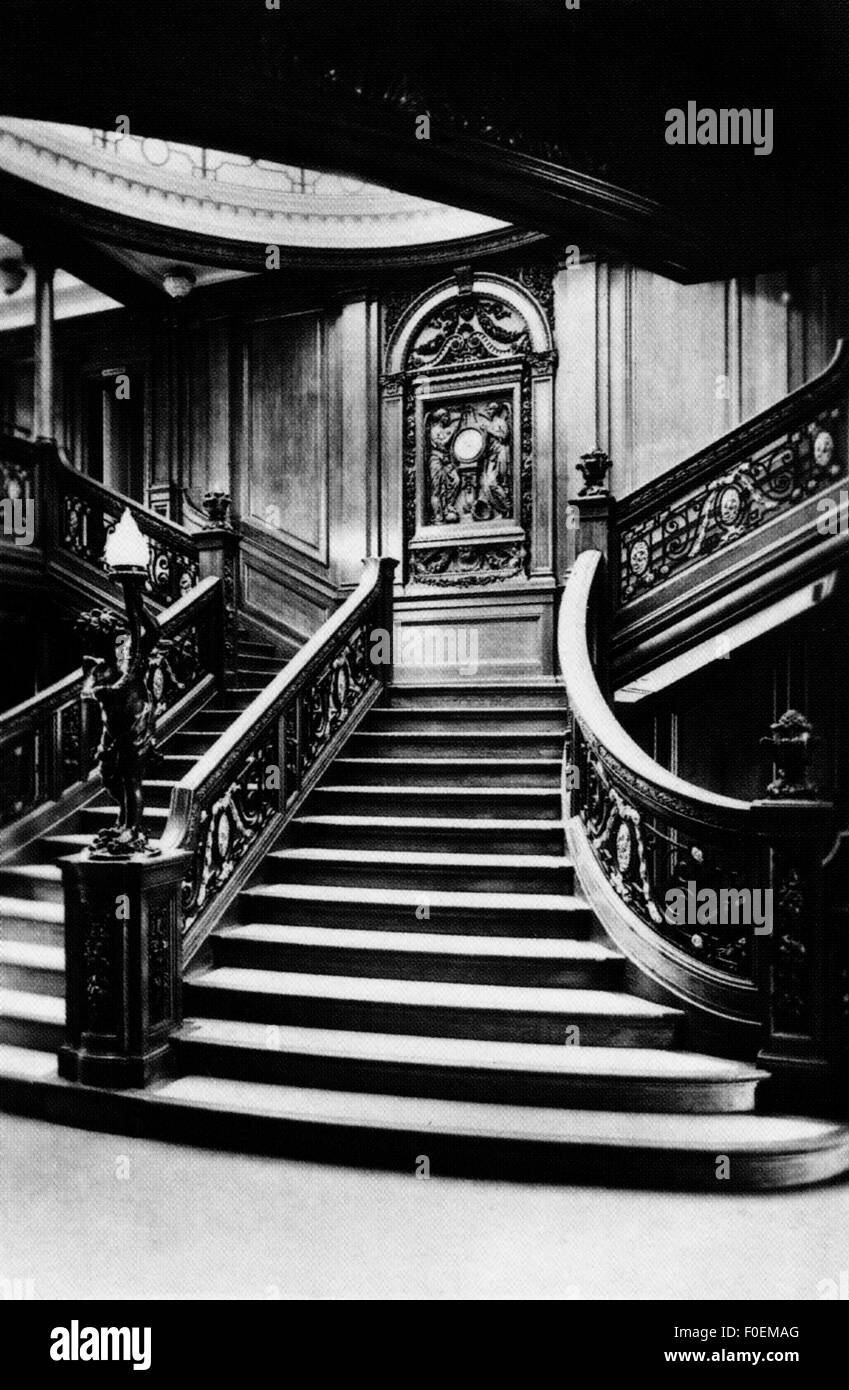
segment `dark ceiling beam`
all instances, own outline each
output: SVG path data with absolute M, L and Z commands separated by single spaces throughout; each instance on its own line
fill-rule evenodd
M 840 252 L 847 199 L 839 155 L 845 152 L 845 30 L 840 7 L 815 0 L 713 0 L 710 6 L 659 0 L 588 0 L 572 16 L 558 0 L 502 4 L 432 0 L 425 6 L 372 3 L 342 6 L 284 0 L 276 13 L 259 0 L 217 0 L 216 4 L 125 0 L 121 4 L 4 0 L 4 42 L 0 51 L 0 104 L 7 113 L 111 128 L 125 114 L 137 132 L 354 174 L 406 191 L 482 212 L 596 250 L 602 248 L 680 279 L 705 278 Z M 663 140 L 663 109 L 692 97 L 713 105 L 743 103 L 775 105 L 779 144 L 768 160 L 740 150 L 670 149 Z M 431 140 L 415 140 L 415 114 L 432 109 Z
M 23 246 L 27 254 L 40 256 L 127 307 L 161 313 L 171 302 L 164 290 L 145 277 L 132 272 L 107 253 L 95 246 L 57 213 L 52 202 L 33 186 L 0 171 L 0 230 Z

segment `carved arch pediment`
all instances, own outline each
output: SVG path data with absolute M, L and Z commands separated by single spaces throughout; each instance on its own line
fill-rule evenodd
M 420 295 L 400 318 L 387 345 L 382 382 L 385 400 L 402 397 L 404 574 L 407 581 L 428 586 L 463 587 L 525 580 L 530 574 L 533 521 L 534 380 L 551 375 L 554 358 L 550 325 L 540 305 L 522 286 L 499 275 L 474 275 L 468 270 Z

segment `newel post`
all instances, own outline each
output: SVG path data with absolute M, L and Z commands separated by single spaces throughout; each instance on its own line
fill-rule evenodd
M 584 479 L 584 484 L 578 495 L 569 500 L 569 526 L 576 531 L 575 555 L 591 549 L 600 550 L 609 564 L 611 559 L 612 537 L 615 512 L 615 501 L 608 488 L 606 478 L 612 462 L 605 451 L 596 448 L 581 456 L 581 461 L 577 466 Z
M 382 556 L 376 560 L 380 568 L 380 625 L 387 634 L 390 642 L 390 661 L 382 664 L 381 672 L 384 685 L 391 684 L 393 677 L 395 654 L 394 609 L 394 577 L 398 562 L 395 558 Z
M 569 526 L 576 531 L 574 558 L 588 550 L 598 550 L 605 559 L 593 607 L 594 632 L 592 638 L 594 667 L 599 684 L 606 696 L 610 696 L 609 648 L 608 644 L 609 622 L 614 610 L 614 587 L 617 558 L 614 545 L 615 503 L 607 485 L 607 475 L 612 462 L 604 450 L 596 448 L 581 456 L 581 461 L 577 466 L 585 481 L 579 494 L 569 501 Z
M 753 804 L 754 829 L 766 848 L 771 904 L 769 930 L 754 934 L 754 968 L 761 1001 L 764 1037 L 758 1060 L 783 1081 L 816 1085 L 833 1075 L 842 1051 L 840 943 L 830 926 L 823 865 L 832 837 L 833 803 L 819 799 L 808 769 L 811 746 L 816 740 L 808 720 L 796 711 L 789 711 L 771 726 L 771 736 L 760 741 L 771 753 L 777 772 L 769 785 L 767 797 Z
M 181 885 L 189 870 L 191 854 L 178 850 L 151 857 L 137 855 L 123 861 L 90 858 L 86 852 L 61 859 L 65 906 L 67 1017 L 65 1042 L 59 1053 L 59 1073 L 68 1080 L 112 1088 L 142 1087 L 166 1071 L 170 1034 L 181 1022 Z
M 226 669 L 235 669 L 237 657 L 239 535 L 233 526 L 230 517 L 231 498 L 227 492 L 213 491 L 204 495 L 203 504 L 208 519 L 206 525 L 193 536 L 199 552 L 200 579 L 213 576 L 221 581 L 220 631 L 216 636 L 216 650 L 213 654 L 213 667 L 217 672 L 219 686 L 223 686 Z

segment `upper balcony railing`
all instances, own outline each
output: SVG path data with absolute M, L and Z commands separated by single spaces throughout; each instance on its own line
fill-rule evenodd
M 148 598 L 160 607 L 170 606 L 197 584 L 201 574 L 197 540 L 182 527 L 70 467 L 53 443 L 28 440 L 7 432 L 0 434 L 0 502 L 4 506 L 0 538 L 23 557 L 41 555 L 46 570 L 71 583 L 77 575 L 92 592 L 102 590 L 107 600 L 112 594 L 112 586 L 105 580 L 104 543 L 126 507 L 131 512 L 140 530 L 148 538 L 150 559 L 145 589 Z M 13 557 L 10 549 L 5 554 L 7 564 Z
M 671 655 L 828 571 L 849 555 L 849 451 L 846 446 L 849 411 L 849 344 L 840 340 L 830 365 L 818 376 L 610 507 L 616 512 L 607 548 L 611 568 L 612 632 L 611 660 L 618 680 L 629 679 Z

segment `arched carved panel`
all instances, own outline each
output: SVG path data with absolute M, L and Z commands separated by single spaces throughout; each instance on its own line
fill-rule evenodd
M 385 405 L 401 411 L 402 491 L 404 573 L 405 581 L 428 586 L 469 588 L 525 579 L 531 574 L 533 548 L 535 381 L 552 376 L 553 363 L 550 330 L 541 309 L 522 287 L 503 278 L 460 275 L 419 298 L 396 325 L 387 354 L 387 372 L 383 378 Z

